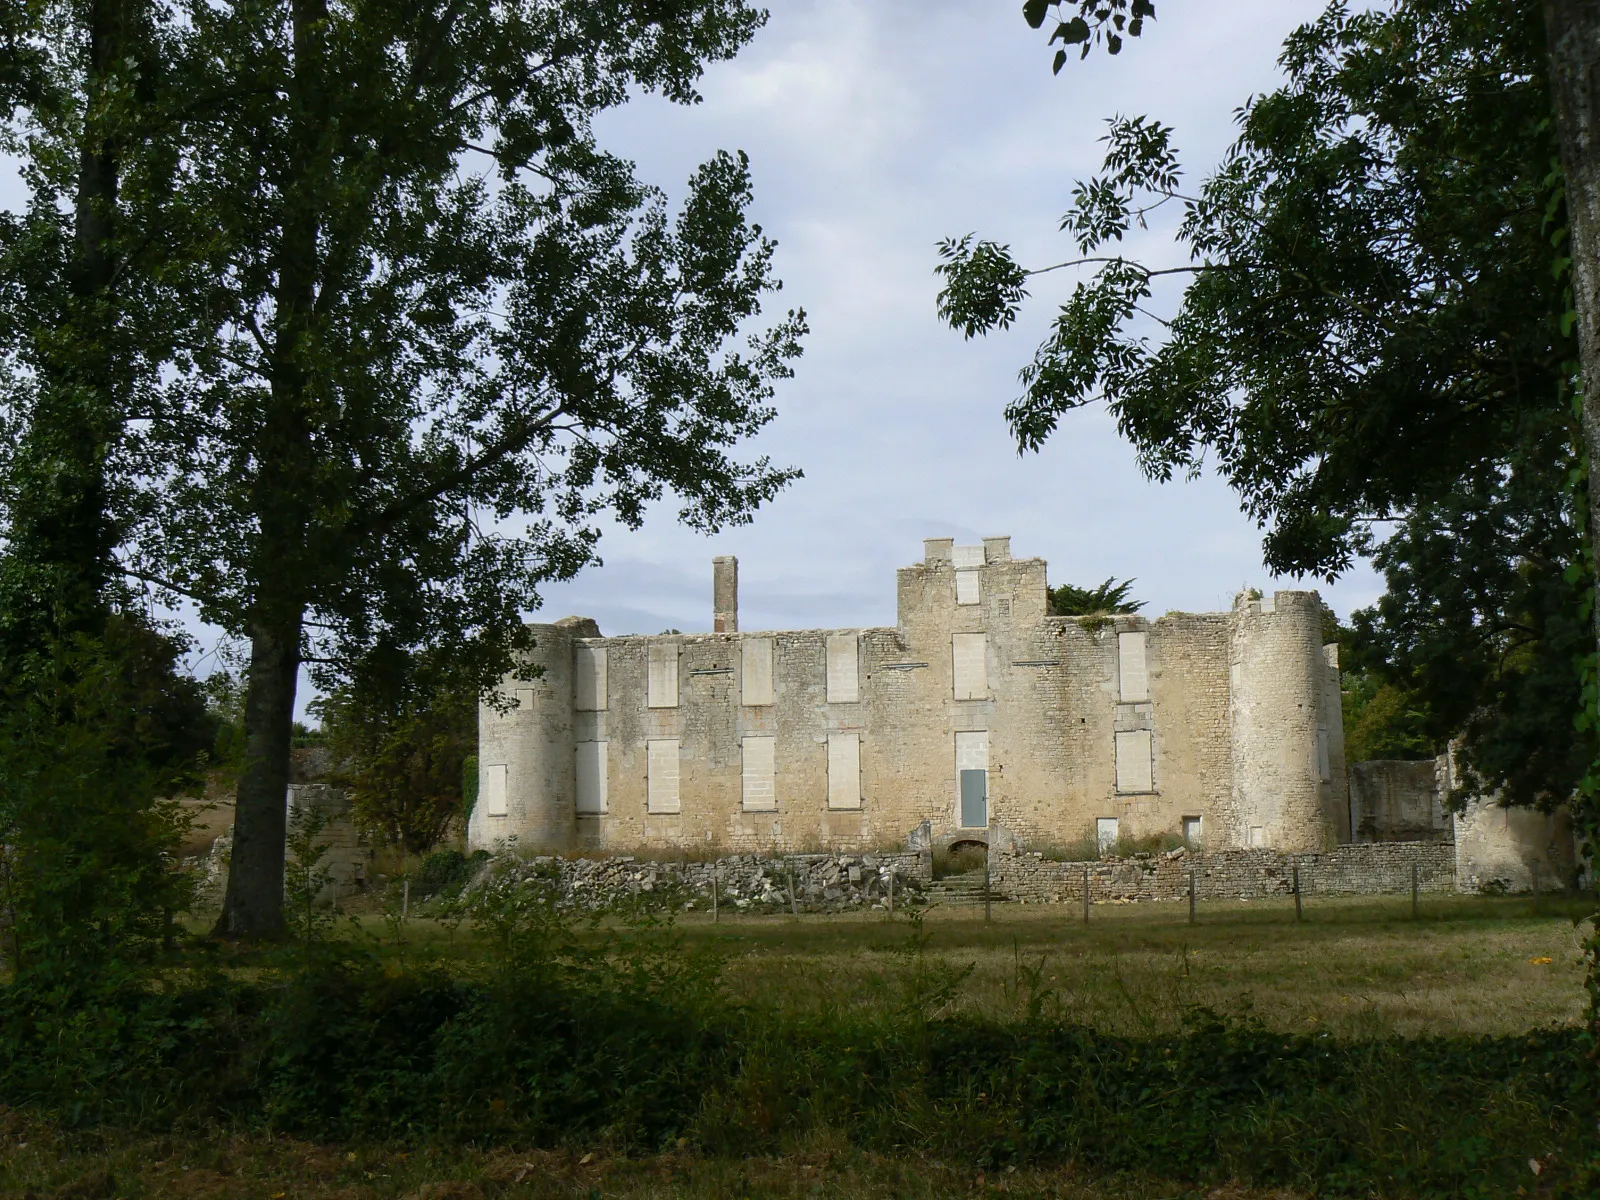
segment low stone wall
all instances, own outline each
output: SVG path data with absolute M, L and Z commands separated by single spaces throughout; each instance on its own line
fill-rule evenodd
M 1435 842 L 1388 842 L 1342 846 L 1322 854 L 1288 854 L 1265 849 L 1239 850 L 1205 854 L 1185 850 L 1084 863 L 1049 861 L 1036 853 L 994 854 L 990 864 L 991 887 L 997 898 L 1033 903 L 1083 902 L 1086 869 L 1091 902 L 1176 900 L 1187 899 L 1192 873 L 1199 899 L 1251 899 L 1292 895 L 1295 864 L 1299 866 L 1301 892 L 1306 895 L 1372 895 L 1410 892 L 1412 864 L 1419 866 L 1419 889 L 1432 894 L 1456 889 L 1454 845 Z
M 592 910 L 643 903 L 646 907 L 679 907 L 693 911 L 710 910 L 714 885 L 720 906 L 735 912 L 836 912 L 887 907 L 892 876 L 896 908 L 924 903 L 924 889 L 931 878 L 931 856 L 910 852 L 877 854 L 800 854 L 775 858 L 742 854 L 702 862 L 641 859 L 629 856 L 586 858 L 500 856 L 490 861 L 471 887 L 476 888 L 500 880 L 542 884 L 555 890 L 561 902 L 577 909 Z

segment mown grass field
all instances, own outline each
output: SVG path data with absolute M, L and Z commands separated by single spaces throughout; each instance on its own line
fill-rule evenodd
M 720 959 L 724 992 L 737 1003 L 814 1024 L 890 1015 L 908 1008 L 910 991 L 939 995 L 940 1014 L 1012 1023 L 1033 1016 L 1140 1039 L 1176 1033 L 1202 1008 L 1293 1034 L 1327 1033 L 1342 1041 L 1514 1034 L 1577 1023 L 1583 1010 L 1576 921 L 1592 907 L 1580 900 L 1545 897 L 1537 914 L 1528 898 L 1425 898 L 1415 921 L 1407 897 L 1315 900 L 1296 924 L 1292 902 L 1208 903 L 1192 926 L 1183 905 L 1098 905 L 1086 927 L 1073 907 L 996 905 L 987 923 L 981 909 L 932 909 L 920 922 L 874 914 L 797 918 L 690 915 L 633 937 L 668 939 L 685 954 Z M 490 1197 L 747 1198 L 1004 1196 L 1120 1200 L 1166 1197 L 1249 1200 L 1309 1195 L 1315 1191 L 1184 1184 L 1160 1175 L 1081 1171 L 1069 1163 L 981 1168 L 971 1160 L 924 1146 L 904 1153 L 862 1150 L 842 1131 L 818 1123 L 751 1156 L 681 1143 L 658 1153 L 625 1152 L 600 1140 L 538 1150 L 397 1138 L 380 1143 L 278 1135 L 215 1126 L 120 1134 L 0 1109 L 0 1197 L 337 1198 L 341 1200 L 477 1200 Z M 467 927 L 421 917 L 393 926 L 369 914 L 348 931 L 382 956 L 467 965 L 488 949 Z M 1413 1195 L 1405 1184 L 1373 1180 L 1372 1195 Z M 1546 1178 L 1528 1169 L 1527 1195 L 1545 1194 Z M 247 957 L 234 965 L 247 974 L 257 969 Z
M 1409 897 L 1316 900 L 1296 924 L 1292 901 L 1211 903 L 1192 926 L 1182 904 L 1097 905 L 1087 926 L 1073 906 L 996 905 L 987 924 L 980 909 L 932 909 L 925 920 L 926 955 L 967 974 L 952 1005 L 1003 1017 L 1019 1016 L 1036 990 L 1044 991 L 1044 1015 L 1137 1036 L 1176 1030 L 1195 1006 L 1257 1019 L 1273 1029 L 1354 1037 L 1502 1034 L 1577 1022 L 1583 1010 L 1580 938 L 1573 922 L 1593 910 L 1589 902 L 1544 897 L 1536 914 L 1528 898 L 1424 898 L 1418 920 L 1411 920 Z M 731 990 L 749 1001 L 797 1009 L 894 1004 L 899 950 L 907 938 L 904 920 L 890 926 L 880 915 L 842 918 L 736 918 L 714 926 L 698 915 L 678 922 L 686 943 L 717 948 L 729 956 L 725 977 Z
M 1087 926 L 1077 906 L 994 904 L 989 922 L 981 908 L 927 908 L 921 924 L 921 959 L 957 983 L 948 1009 L 1011 1020 L 1039 1002 L 1043 1016 L 1134 1037 L 1178 1030 L 1196 1007 L 1290 1032 L 1328 1032 L 1344 1038 L 1504 1034 L 1577 1023 L 1583 1010 L 1579 922 L 1594 908 L 1583 898 L 1541 897 L 1537 910 L 1529 897 L 1424 897 L 1414 921 L 1408 896 L 1311 899 L 1297 924 L 1292 900 L 1205 903 L 1191 926 L 1184 904 L 1095 904 Z M 799 1015 L 850 1009 L 888 1009 L 902 1002 L 906 953 L 916 932 L 903 911 L 891 921 L 879 912 L 833 916 L 764 916 L 681 914 L 659 934 L 724 959 L 723 980 L 734 999 Z M 484 952 L 469 932 L 423 917 L 400 927 L 410 953 L 471 958 Z

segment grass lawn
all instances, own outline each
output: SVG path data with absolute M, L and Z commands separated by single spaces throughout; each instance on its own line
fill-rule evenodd
M 1021 1015 L 1036 996 L 1045 1016 L 1130 1036 L 1173 1031 L 1195 1006 L 1257 1019 L 1272 1029 L 1356 1037 L 1504 1034 L 1578 1022 L 1584 1004 L 1577 920 L 1593 910 L 1589 900 L 1543 897 L 1537 915 L 1529 898 L 1424 897 L 1417 921 L 1404 897 L 1310 899 L 1296 924 L 1292 900 L 1206 902 L 1195 925 L 1187 924 L 1187 905 L 1164 903 L 1095 905 L 1087 927 L 1077 906 L 996 904 L 986 924 L 982 908 L 932 908 L 923 921 L 922 963 L 960 981 L 950 1005 L 1003 1018 Z M 901 1004 L 912 923 L 878 913 L 837 916 L 726 916 L 715 925 L 708 914 L 681 914 L 671 931 L 685 946 L 726 956 L 724 979 L 736 998 L 799 1013 Z M 419 918 L 403 927 L 412 950 L 459 957 L 482 953 L 470 935 Z
M 1087 926 L 1074 906 L 996 905 L 987 923 L 981 909 L 932 909 L 918 922 L 876 914 L 789 917 L 686 914 L 667 927 L 630 936 L 673 939 L 683 952 L 718 956 L 726 989 L 736 1000 L 805 1017 L 903 1008 L 913 987 L 949 996 L 944 1008 L 1011 1020 L 1034 1008 L 1045 1017 L 1135 1036 L 1175 1031 L 1196 1006 L 1253 1018 L 1278 1031 L 1330 1033 L 1344 1039 L 1516 1033 L 1578 1022 L 1583 1004 L 1576 920 L 1592 907 L 1582 900 L 1545 897 L 1537 914 L 1528 898 L 1428 897 L 1413 921 L 1408 897 L 1311 900 L 1297 924 L 1292 901 L 1207 903 L 1193 926 L 1183 904 L 1097 905 Z M 679 1150 L 631 1158 L 601 1144 L 537 1151 L 417 1142 L 337 1143 L 210 1129 L 127 1135 L 108 1130 L 74 1131 L 0 1108 L 0 1196 L 57 1200 L 122 1197 L 467 1200 L 496 1197 L 721 1198 L 903 1197 L 912 1200 L 993 1195 L 1101 1200 L 1286 1200 L 1301 1193 L 1236 1187 L 1199 1189 L 1154 1177 L 1086 1175 L 1067 1167 L 980 1170 L 934 1153 L 866 1153 L 824 1125 L 748 1159 Z M 394 927 L 367 913 L 354 918 L 382 955 L 469 961 L 488 951 L 469 928 L 420 917 Z M 1530 1169 L 1527 1195 L 1557 1195 Z M 255 966 L 247 955 L 230 961 L 247 973 Z

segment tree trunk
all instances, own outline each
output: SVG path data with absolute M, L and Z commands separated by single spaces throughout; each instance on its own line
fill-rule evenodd
M 282 937 L 286 927 L 283 910 L 287 800 L 292 746 L 293 716 L 300 661 L 301 618 L 296 618 L 254 622 L 245 706 L 246 764 L 238 787 L 230 868 L 223 909 L 213 933 L 218 937 L 244 939 Z
M 1584 393 L 1582 426 L 1591 475 L 1589 494 L 1591 536 L 1600 534 L 1600 482 L 1593 477 L 1600 468 L 1600 127 L 1600 0 L 1544 0 L 1550 83 L 1563 165 L 1570 232 L 1571 275 Z M 1597 635 L 1600 631 L 1600 606 L 1596 605 Z
M 280 237 L 275 264 L 274 318 L 270 333 L 268 410 L 254 451 L 260 465 L 253 486 L 253 510 L 260 515 L 261 529 L 251 568 L 255 615 L 250 623 L 252 650 L 245 705 L 246 767 L 239 784 L 228 889 L 215 935 L 232 938 L 274 938 L 284 934 L 285 843 L 293 716 L 306 605 L 307 537 L 317 503 L 311 493 L 317 476 L 313 432 L 316 382 L 305 361 L 314 341 L 324 163 L 318 149 L 330 116 L 320 45 L 327 14 L 324 0 L 293 0 L 294 68 L 289 80 L 290 180 L 282 201 Z

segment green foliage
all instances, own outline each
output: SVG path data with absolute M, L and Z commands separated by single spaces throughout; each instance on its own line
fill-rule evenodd
M 391 647 L 380 647 L 362 658 L 348 681 L 317 702 L 327 744 L 336 762 L 334 781 L 349 790 L 358 823 L 372 835 L 416 854 L 429 852 L 454 824 L 465 822 L 467 763 L 477 745 L 478 681 L 439 651 L 416 653 Z M 475 759 L 471 782 L 476 783 Z
M 690 1147 L 714 1153 L 761 1154 L 822 1133 L 861 1150 L 926 1152 L 988 1170 L 1018 1164 L 1066 1165 L 1088 1172 L 1140 1171 L 1202 1187 L 1231 1182 L 1340 1195 L 1495 1197 L 1514 1193 L 1538 1157 L 1546 1195 L 1579 1195 L 1596 1146 L 1593 1078 L 1574 1031 L 1554 1030 L 1513 1037 L 1362 1041 L 1280 1033 L 1195 1010 L 1182 1032 L 1143 1037 L 1114 1036 L 1048 1019 L 1048 981 L 1017 952 L 1011 1020 L 950 1015 L 967 971 L 928 952 L 928 933 L 917 919 L 888 955 L 895 965 L 896 999 L 877 1017 L 846 1009 L 790 1018 L 722 998 L 716 960 L 687 952 L 676 940 L 620 929 L 598 944 L 577 939 L 531 896 L 485 894 L 475 915 L 509 952 L 482 970 L 451 974 L 428 964 L 397 971 L 348 952 L 292 972 L 232 980 L 202 972 L 180 986 L 46 997 L 21 987 L 0 988 L 0 1102 L 40 1110 L 79 1125 L 112 1120 L 154 1128 L 217 1121 L 322 1137 L 568 1146 L 608 1145 L 618 1152 Z
M 331 813 L 323 806 L 303 805 L 290 810 L 286 836 L 285 907 L 290 932 L 304 947 L 311 947 L 325 938 L 335 919 L 332 905 L 324 902 L 325 894 L 333 881 L 333 874 L 326 862 L 328 846 L 319 839 L 331 823 Z
M 1419 0 L 1388 10 L 1350 12 L 1340 2 L 1290 36 L 1281 59 L 1288 82 L 1241 109 L 1239 138 L 1215 172 L 1195 192 L 1179 192 L 1179 164 L 1166 127 L 1141 117 L 1111 121 L 1103 174 L 1078 184 L 1063 222 L 1076 256 L 1062 267 L 1090 267 L 1021 376 L 1024 390 L 1006 413 L 1021 447 L 1038 447 L 1072 409 L 1103 398 L 1154 479 L 1217 466 L 1264 529 L 1267 561 L 1276 572 L 1336 575 L 1367 545 L 1368 525 L 1446 496 L 1464 474 L 1507 460 L 1526 439 L 1527 424 L 1566 416 L 1562 364 L 1573 355 L 1547 222 L 1561 226 L 1539 5 L 1529 0 Z M 1011 321 L 1024 288 L 1003 246 L 971 239 L 943 247 L 941 314 L 969 336 Z M 1155 268 L 1124 258 L 1119 243 L 1153 209 L 1170 203 L 1185 213 L 1177 236 L 1189 263 Z M 1153 344 L 1137 328 L 1160 276 L 1192 276 L 1162 341 Z
M 1428 735 L 1429 714 L 1421 708 L 1415 695 L 1369 671 L 1347 671 L 1342 673 L 1341 684 L 1346 763 L 1380 760 L 1419 760 L 1436 756 L 1442 748 Z
M 469 856 L 452 847 L 430 853 L 423 862 L 414 882 L 412 891 L 419 899 L 439 896 L 450 898 L 458 894 L 490 857 L 488 851 L 478 850 Z
M 188 824 L 173 795 L 197 786 L 211 732 L 197 685 L 173 672 L 174 645 L 133 618 L 112 617 L 101 639 L 84 635 L 40 649 L 1 683 L 0 700 L 0 926 L 6 944 L 0 950 L 20 975 L 43 981 L 132 971 L 155 956 L 171 933 L 171 919 L 189 905 L 189 882 L 173 870 L 173 853 Z
M 65 272 L 37 268 L 71 258 L 84 230 L 115 225 L 99 253 L 101 294 L 116 282 L 118 307 L 87 305 L 89 334 L 77 341 L 36 338 L 22 354 L 3 336 L 6 432 L 43 414 L 83 468 L 82 543 L 119 548 L 118 568 L 251 644 L 236 847 L 223 926 L 234 934 L 273 933 L 280 922 L 282 815 L 296 683 L 303 664 L 331 688 L 376 646 L 441 649 L 485 688 L 512 665 L 541 586 L 591 564 L 603 516 L 633 528 L 669 492 L 682 521 L 707 531 L 743 521 L 798 474 L 742 449 L 775 415 L 771 399 L 801 348 L 803 313 L 761 322 L 762 306 L 776 289 L 772 243 L 750 219 L 750 166 L 741 154 L 715 153 L 691 175 L 677 208 L 596 140 L 597 119 L 645 90 L 688 105 L 706 64 L 734 56 L 766 18 L 743 0 L 430 2 L 399 6 L 185 1 L 130 11 L 128 55 L 112 55 L 112 82 L 84 72 L 83 48 L 102 45 L 82 5 L 31 4 L 5 55 L 30 64 L 29 105 L 4 110 L 4 144 L 24 157 L 29 208 L 0 224 L 0 334 L 55 325 Z M 81 173 L 125 147 L 138 149 L 76 218 Z M 71 387 L 32 387 L 34 376 L 53 365 Z M 72 372 L 80 362 L 96 367 L 87 389 Z
M 1143 607 L 1144 602 L 1130 600 L 1129 594 L 1136 579 L 1119 581 L 1112 577 L 1090 589 L 1064 584 L 1048 590 L 1049 611 L 1051 615 L 1066 616 L 1089 616 L 1119 613 L 1135 613 Z

